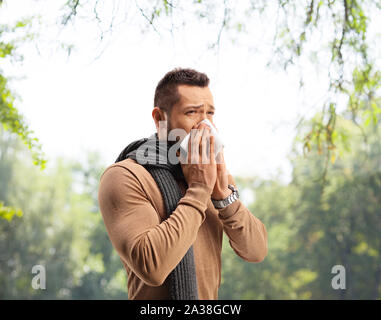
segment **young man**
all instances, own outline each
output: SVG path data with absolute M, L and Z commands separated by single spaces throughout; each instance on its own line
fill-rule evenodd
M 218 299 L 218 290 L 221 279 L 221 256 L 223 232 L 228 236 L 230 245 L 237 255 L 248 262 L 261 262 L 267 254 L 267 233 L 264 224 L 248 210 L 240 200 L 233 177 L 229 173 L 223 159 L 223 150 L 218 153 L 219 162 L 214 157 L 214 138 L 206 124 L 200 122 L 207 118 L 212 124 L 215 110 L 208 77 L 204 74 L 191 69 L 177 69 L 168 72 L 158 84 L 155 93 L 152 115 L 158 132 L 148 138 L 132 142 L 122 152 L 115 163 L 108 167 L 102 175 L 100 182 L 98 198 L 103 219 L 111 241 L 118 253 L 127 272 L 128 280 L 128 299 Z M 181 129 L 190 134 L 187 162 L 174 164 L 167 160 L 169 153 L 163 152 L 159 142 L 168 142 L 164 148 L 165 152 L 175 144 L 168 137 L 172 129 Z M 148 144 L 153 147 L 154 155 L 149 161 L 143 162 L 139 160 L 139 150 Z M 163 131 L 160 121 L 166 121 L 167 127 Z M 144 156 L 148 153 L 143 151 L 140 156 Z

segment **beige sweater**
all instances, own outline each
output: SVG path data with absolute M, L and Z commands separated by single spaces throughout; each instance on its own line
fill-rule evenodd
M 215 209 L 208 194 L 206 185 L 192 182 L 187 190 L 181 181 L 178 182 L 183 194 L 174 212 L 165 220 L 165 207 L 159 188 L 150 174 L 145 168 L 132 159 L 127 159 L 110 166 L 104 171 L 100 180 L 98 199 L 104 222 L 111 241 L 126 269 L 128 280 L 128 299 L 169 299 L 169 284 L 166 278 L 179 262 L 193 243 L 199 299 L 218 299 L 218 291 L 221 279 L 221 257 L 223 230 L 228 237 L 230 245 L 237 255 L 249 262 L 261 262 L 267 254 L 267 233 L 264 224 L 248 210 L 240 200 L 221 210 Z M 229 173 L 229 183 L 235 185 L 233 178 Z

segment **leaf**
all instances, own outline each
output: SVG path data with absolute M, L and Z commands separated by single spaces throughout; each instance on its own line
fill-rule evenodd
M 4 206 L 4 203 L 0 201 L 0 218 L 4 219 L 8 221 L 11 221 L 14 215 L 21 217 L 23 214 L 21 210 L 10 207 L 8 207 Z
M 366 119 L 364 123 L 365 127 L 368 127 L 370 123 L 371 119 L 371 115 L 369 115 Z
M 334 164 L 335 162 L 336 157 L 335 154 L 332 154 L 331 157 L 331 163 Z

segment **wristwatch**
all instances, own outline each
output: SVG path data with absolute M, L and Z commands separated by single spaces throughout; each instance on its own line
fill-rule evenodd
M 211 199 L 213 204 L 216 209 L 222 209 L 226 207 L 237 200 L 239 198 L 239 194 L 237 189 L 232 184 L 228 184 L 228 188 L 232 190 L 232 192 L 227 198 L 220 200 Z

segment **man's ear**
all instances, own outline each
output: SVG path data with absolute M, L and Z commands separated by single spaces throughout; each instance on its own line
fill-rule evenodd
M 157 107 L 156 106 L 152 112 L 152 115 L 155 122 L 155 124 L 159 139 L 165 139 L 167 138 L 167 134 L 168 122 L 169 121 L 167 113 L 163 110 Z
M 167 120 L 167 116 L 166 112 L 158 107 L 154 107 L 153 111 L 152 112 L 152 116 L 154 120 L 157 131 L 159 128 L 159 121 L 163 121 Z

